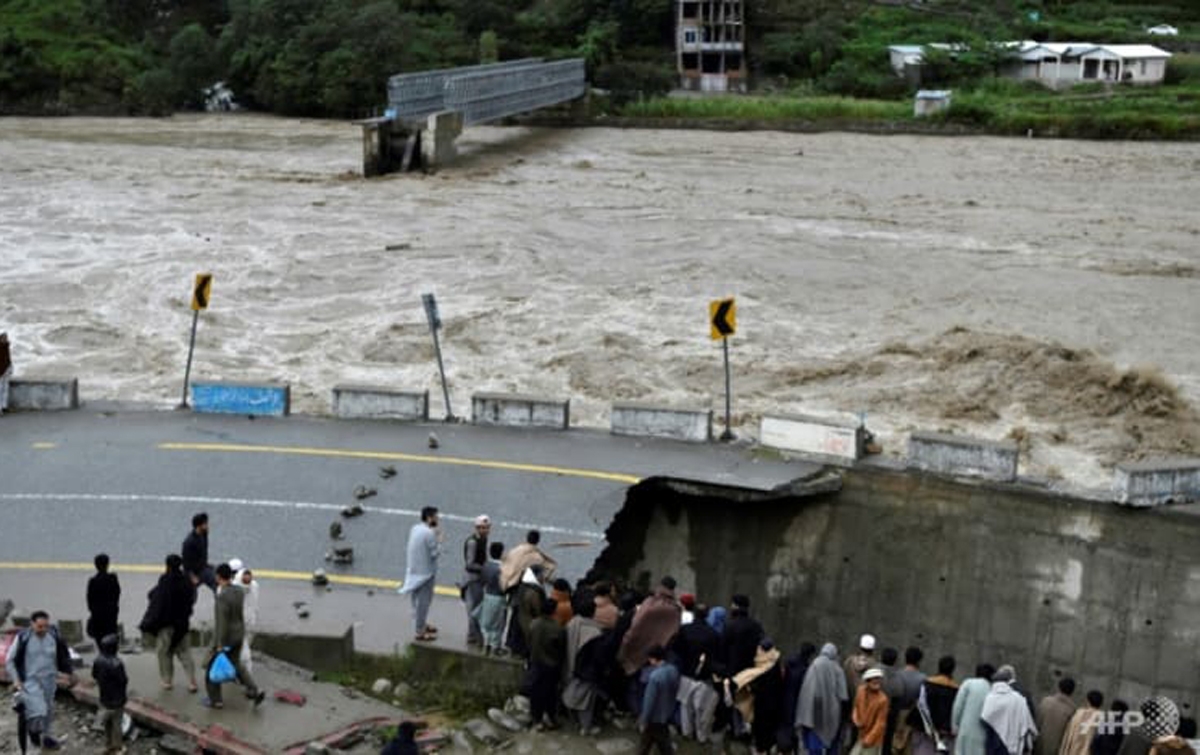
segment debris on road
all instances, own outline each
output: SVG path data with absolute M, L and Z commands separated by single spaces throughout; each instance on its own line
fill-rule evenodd
M 380 468 L 379 475 L 382 479 L 389 479 L 397 475 L 396 467 L 389 465 Z
M 431 449 L 438 449 L 440 445 L 438 438 L 435 433 L 430 432 L 428 439 L 428 447 Z
M 341 515 L 346 518 L 352 518 L 360 516 L 365 512 L 364 508 L 358 504 L 352 505 L 342 509 Z
M 360 500 L 374 496 L 377 494 L 377 490 L 373 488 L 369 488 L 364 485 L 359 485 L 353 490 L 354 497 Z
M 274 692 L 274 699 L 280 702 L 292 705 L 299 707 L 303 707 L 307 701 L 307 697 L 301 693 L 290 690 L 282 689 Z
M 340 521 L 333 521 L 329 527 L 329 535 L 332 540 L 341 540 L 343 537 L 343 527 Z

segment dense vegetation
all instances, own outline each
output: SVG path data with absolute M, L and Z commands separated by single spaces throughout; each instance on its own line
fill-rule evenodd
M 201 106 L 204 86 L 224 79 L 244 105 L 286 114 L 345 117 L 365 115 L 383 104 L 386 77 L 395 72 L 533 55 L 586 57 L 593 84 L 612 91 L 612 103 L 640 116 L 903 119 L 911 84 L 892 74 L 885 49 L 890 43 L 967 42 L 972 51 L 951 62 L 929 57 L 925 84 L 953 86 L 959 92 L 949 120 L 990 130 L 1019 133 L 1029 128 L 1100 136 L 1133 123 L 1146 135 L 1174 136 L 1199 131 L 1200 58 L 1182 54 L 1170 63 L 1171 87 L 1107 94 L 1087 91 L 1058 95 L 994 78 L 999 56 L 987 41 L 1016 39 L 1151 42 L 1181 52 L 1200 52 L 1200 2 L 1187 0 L 747 0 L 749 62 L 754 88 L 768 97 L 683 103 L 653 99 L 674 85 L 674 0 L 0 0 L 0 112 L 126 112 L 154 114 Z M 1163 22 L 1180 27 L 1179 37 L 1150 37 L 1144 28 Z

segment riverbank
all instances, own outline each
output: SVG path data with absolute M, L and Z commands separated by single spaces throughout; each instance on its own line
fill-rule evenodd
M 789 93 L 745 96 L 677 96 L 654 98 L 610 108 L 599 98 L 586 117 L 539 113 L 527 121 L 544 125 L 729 130 L 773 130 L 808 133 L 838 131 L 881 134 L 894 133 L 953 135 L 1035 136 L 1065 138 L 1139 140 L 1200 140 L 1200 75 L 1173 85 L 1140 88 L 1085 85 L 1063 92 L 997 79 L 975 88 L 952 92 L 950 109 L 928 117 L 914 117 L 911 100 L 862 99 Z

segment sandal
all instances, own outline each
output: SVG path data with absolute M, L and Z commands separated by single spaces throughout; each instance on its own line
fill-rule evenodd
M 435 634 L 438 632 L 438 628 L 432 625 L 426 624 L 425 627 L 425 633 Z
M 414 641 L 423 642 L 429 642 L 436 641 L 437 638 L 435 634 L 434 634 L 427 631 L 416 634 L 414 637 Z
M 189 693 L 194 694 L 198 692 L 198 688 L 197 684 L 193 682 L 189 684 L 187 689 Z

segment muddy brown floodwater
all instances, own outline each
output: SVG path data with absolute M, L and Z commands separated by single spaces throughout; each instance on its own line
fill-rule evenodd
M 752 435 L 764 410 L 864 413 L 890 453 L 903 453 L 905 433 L 919 427 L 1018 439 L 1028 451 L 1022 472 L 1094 487 L 1106 484 L 1111 463 L 1128 458 L 1200 451 L 1200 144 L 809 134 L 472 128 L 461 138 L 462 162 L 434 176 L 360 177 L 360 132 L 350 124 L 253 116 L 198 116 L 167 119 L 0 119 L 0 328 L 11 332 L 19 372 L 79 374 L 83 397 L 175 403 L 183 377 L 192 274 L 214 272 L 212 307 L 201 320 L 195 374 L 208 378 L 288 380 L 298 412 L 327 412 L 331 386 L 351 380 L 430 390 L 440 416 L 440 390 L 419 294 L 436 291 L 446 325 L 443 344 L 456 414 L 466 413 L 472 391 L 498 390 L 570 395 L 578 424 L 604 426 L 610 401 L 624 399 L 721 407 L 720 348 L 707 337 L 707 302 L 723 295 L 738 296 L 740 329 L 733 339 L 735 423 Z

